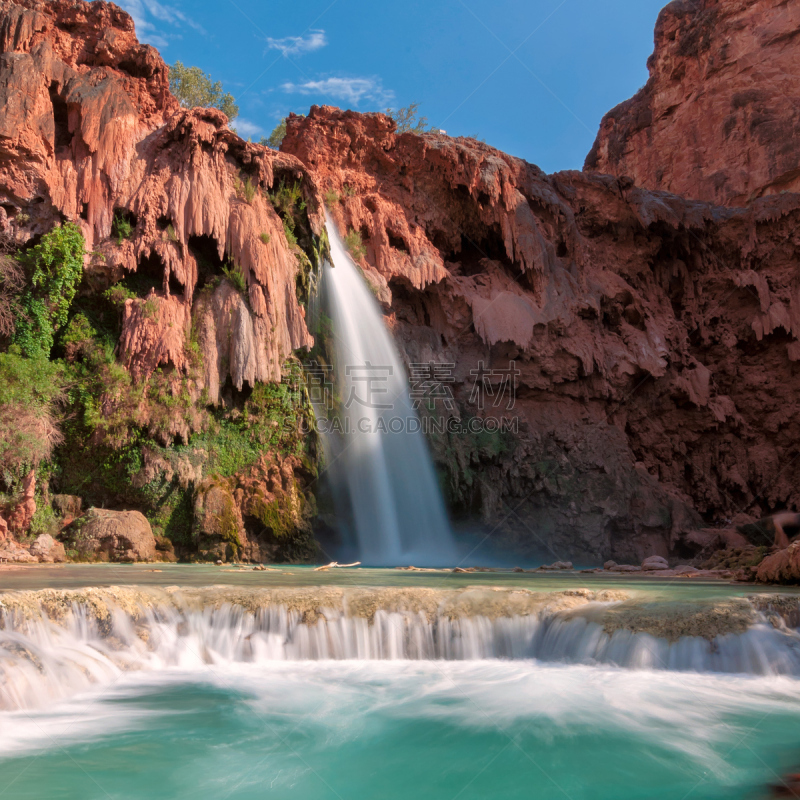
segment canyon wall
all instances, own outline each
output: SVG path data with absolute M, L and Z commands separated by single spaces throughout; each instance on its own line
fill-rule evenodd
M 655 30 L 655 49 L 648 62 L 649 80 L 635 96 L 608 112 L 601 122 L 600 131 L 585 164 L 585 170 L 630 177 L 637 185 L 716 203 L 743 205 L 760 196 L 798 190 L 800 178 L 796 141 L 800 132 L 800 6 L 788 0 L 674 0 L 661 11 Z
M 142 508 L 159 521 L 161 533 L 177 527 L 187 553 L 220 526 L 205 513 L 193 520 L 188 508 L 208 471 L 217 475 L 217 489 L 237 502 L 224 535 L 203 546 L 208 552 L 249 551 L 245 521 L 274 502 L 293 507 L 296 484 L 306 481 L 308 472 L 290 452 L 271 452 L 271 437 L 259 434 L 264 452 L 225 466 L 221 449 L 239 450 L 255 438 L 253 418 L 267 426 L 272 395 L 246 405 L 255 386 L 281 381 L 287 359 L 313 342 L 306 325 L 303 292 L 319 221 L 301 199 L 307 171 L 296 158 L 240 139 L 217 109 L 183 109 L 169 90 L 168 69 L 155 49 L 137 42 L 131 17 L 112 3 L 1 0 L 0 19 L 0 231 L 6 250 L 21 252 L 65 220 L 78 224 L 87 245 L 83 276 L 66 331 L 58 331 L 53 358 L 63 357 L 72 384 L 65 416 L 66 441 L 54 456 L 53 479 L 36 488 L 40 509 L 48 507 L 51 490 L 71 492 L 92 504 Z M 249 470 L 263 454 L 261 490 L 244 491 L 255 482 Z M 283 474 L 284 487 L 267 476 L 273 470 L 291 473 L 297 467 L 297 481 Z M 251 526 L 251 531 L 274 533 L 269 521 Z M 12 476 L 4 487 L 12 501 L 16 483 Z
M 800 198 L 791 193 L 761 199 L 745 209 L 714 206 L 635 186 L 630 179 L 575 172 L 545 175 L 536 167 L 476 141 L 433 134 L 398 134 L 387 117 L 314 107 L 306 118 L 291 117 L 282 149 L 304 162 L 333 203 L 332 211 L 342 232 L 357 230 L 367 248 L 363 265 L 409 363 L 453 364 L 455 408 L 444 415 L 519 418 L 519 434 L 433 436 L 438 464 L 446 473 L 451 504 L 463 515 L 479 514 L 501 545 L 558 557 L 635 559 L 653 552 L 687 558 L 714 540 L 715 532 L 701 529 L 755 517 L 798 502 L 797 424 L 800 299 L 796 259 Z M 474 403 L 475 372 L 483 361 L 498 391 L 511 360 L 520 372 L 514 408 Z

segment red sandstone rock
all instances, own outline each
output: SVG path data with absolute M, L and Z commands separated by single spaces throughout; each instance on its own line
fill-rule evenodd
M 756 576 L 757 581 L 765 583 L 792 584 L 800 583 L 800 542 L 795 542 L 787 548 L 779 551 L 768 556 L 759 564 Z
M 8 521 L 8 528 L 12 533 L 21 534 L 28 530 L 29 527 L 37 508 L 35 500 L 35 488 L 36 480 L 35 471 L 31 470 L 23 480 L 22 487 L 22 497 L 10 513 Z
M 41 563 L 61 563 L 66 561 L 66 554 L 65 549 L 62 543 L 56 541 L 53 537 L 48 534 L 40 534 L 30 546 L 30 553 Z
M 245 277 L 257 335 L 257 350 L 243 355 L 254 366 L 237 380 L 278 380 L 282 361 L 294 350 L 312 343 L 294 290 L 298 264 L 285 238 L 281 222 L 263 194 L 277 179 L 304 180 L 304 169 L 296 159 L 242 140 L 227 127 L 227 117 L 215 109 L 182 110 L 168 90 L 168 69 L 154 48 L 137 43 L 131 18 L 118 7 L 104 2 L 0 1 L 0 114 L 0 197 L 10 234 L 20 241 L 45 231 L 64 216 L 81 224 L 91 254 L 86 267 L 88 283 L 99 289 L 131 272 L 146 268 L 162 277 L 158 318 L 146 321 L 135 302 L 126 308 L 122 344 L 127 364 L 137 378 L 146 378 L 159 364 L 185 369 L 184 336 L 193 307 L 198 276 L 198 257 L 235 260 Z M 115 209 L 128 213 L 136 223 L 130 240 L 109 239 Z M 259 188 L 251 202 L 241 198 L 237 186 L 248 176 Z
M 647 63 L 650 74 L 647 84 L 634 96 L 606 114 L 584 169 L 621 176 L 630 176 L 637 185 L 713 202 L 739 205 L 764 195 L 800 190 L 800 161 L 796 145 L 800 130 L 800 5 L 780 0 L 674 0 L 661 11 L 655 30 L 655 48 Z
M 518 417 L 518 434 L 504 439 L 434 438 L 438 459 L 449 468 L 449 495 L 460 508 L 493 522 L 495 540 L 529 551 L 541 538 L 566 554 L 639 562 L 653 553 L 684 558 L 704 547 L 696 532 L 745 512 L 756 520 L 775 508 L 800 507 L 800 465 L 793 459 L 800 431 L 796 361 L 800 359 L 800 302 L 795 279 L 800 209 L 795 195 L 765 196 L 746 209 L 722 208 L 637 186 L 630 178 L 566 172 L 547 177 L 536 167 L 471 139 L 397 133 L 391 119 L 315 107 L 306 119 L 290 118 L 283 154 L 240 140 L 218 110 L 181 110 L 167 90 L 167 68 L 152 48 L 136 43 L 130 18 L 112 4 L 0 0 L 0 201 L 5 229 L 22 240 L 42 232 L 63 216 L 80 222 L 94 256 L 86 266 L 86 280 L 97 290 L 135 269 L 158 276 L 160 289 L 126 306 L 120 356 L 141 381 L 159 365 L 182 373 L 187 320 L 195 319 L 204 359 L 203 384 L 213 399 L 229 375 L 235 385 L 277 378 L 282 357 L 311 343 L 295 293 L 297 261 L 263 192 L 278 180 L 302 180 L 314 231 L 320 231 L 322 193 L 331 188 L 342 198 L 331 211 L 340 229 L 359 229 L 368 248 L 364 264 L 407 361 L 453 363 L 456 407 L 463 415 Z M 676 84 L 672 114 L 657 116 L 649 133 L 621 123 L 619 153 L 632 152 L 630 171 L 609 144 L 607 169 L 635 176 L 637 182 L 728 202 L 793 185 L 791 158 L 778 133 L 795 131 L 794 70 L 788 69 L 796 10 L 784 2 L 706 2 L 671 4 L 663 14 L 651 87 L 625 108 L 660 108 L 664 75 Z M 474 371 L 481 361 L 496 370 L 513 360 L 520 371 L 515 407 L 477 407 L 471 401 Z M 229 486 L 244 527 L 256 489 L 277 501 L 287 495 L 282 465 L 280 493 L 272 465 L 249 483 L 240 475 Z M 200 299 L 201 261 L 212 260 L 217 270 L 230 254 L 244 275 L 248 302 L 226 281 Z M 722 112 L 753 83 L 747 71 L 757 37 L 765 66 L 764 95 L 738 107 L 727 140 Z M 134 234 L 120 244 L 109 236 L 115 208 L 135 216 Z M 710 13 L 733 44 L 728 54 L 708 38 Z M 248 204 L 236 188 L 247 175 L 261 190 Z M 670 169 L 654 184 L 655 152 Z M 691 64 L 681 49 L 697 43 Z M 594 166 L 604 157 L 602 132 Z M 692 28 L 678 19 L 691 10 Z M 773 121 L 757 126 L 767 108 Z M 752 180 L 741 171 L 752 163 Z
M 73 526 L 66 536 L 70 549 L 75 549 L 83 556 L 108 561 L 122 562 L 153 561 L 156 557 L 156 542 L 150 525 L 144 515 L 137 511 L 115 511 L 92 508 L 79 520 Z
M 387 117 L 314 107 L 306 118 L 290 117 L 283 147 L 313 170 L 320 191 L 335 190 L 342 199 L 330 210 L 341 231 L 358 228 L 367 247 L 366 265 L 381 274 L 392 294 L 388 321 L 409 362 L 454 363 L 454 397 L 460 414 L 519 418 L 519 434 L 503 453 L 460 437 L 433 438 L 438 460 L 449 468 L 451 497 L 498 527 L 493 536 L 510 547 L 536 548 L 537 531 L 546 531 L 547 543 L 567 555 L 638 563 L 652 553 L 683 559 L 706 548 L 696 537 L 704 524 L 720 524 L 744 511 L 756 519 L 775 506 L 800 507 L 800 464 L 792 460 L 800 430 L 800 404 L 793 360 L 800 358 L 800 309 L 795 284 L 794 240 L 800 219 L 799 199 L 791 194 L 764 198 L 745 209 L 726 209 L 636 187 L 627 180 L 570 171 L 546 177 L 538 168 L 473 140 L 434 135 L 397 134 Z M 480 360 L 492 368 L 507 367 L 512 359 L 520 371 L 515 408 L 478 408 L 469 400 Z

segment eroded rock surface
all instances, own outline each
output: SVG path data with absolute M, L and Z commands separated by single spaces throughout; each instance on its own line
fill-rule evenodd
M 800 542 L 795 542 L 787 548 L 766 556 L 758 566 L 756 578 L 759 582 L 785 584 L 800 584 Z
M 247 143 L 228 128 L 226 115 L 214 109 L 183 110 L 168 89 L 168 69 L 154 47 L 137 43 L 132 18 L 118 7 L 104 2 L 0 2 L 0 197 L 8 230 L 18 241 L 45 232 L 64 217 L 80 224 L 88 246 L 87 280 L 99 290 L 126 275 L 143 270 L 162 279 L 149 307 L 143 298 L 127 301 L 121 350 L 125 364 L 137 378 L 147 377 L 157 366 L 186 370 L 185 346 L 198 283 L 209 279 L 202 271 L 229 259 L 243 274 L 252 312 L 251 329 L 234 342 L 245 369 L 235 362 L 216 365 L 233 371 L 208 376 L 210 393 L 216 398 L 213 382 L 230 376 L 239 390 L 245 380 L 280 380 L 280 365 L 287 355 L 311 342 L 294 289 L 299 264 L 286 239 L 280 219 L 263 193 L 279 180 L 302 180 L 304 171 L 298 161 L 262 146 Z M 111 237 L 114 214 L 123 215 L 133 226 L 130 238 Z M 256 191 L 249 198 L 243 187 L 248 179 Z
M 687 559 L 709 547 L 702 528 L 730 527 L 728 520 L 744 512 L 745 521 L 800 502 L 800 464 L 792 460 L 799 416 L 794 363 L 800 352 L 794 245 L 800 212 L 797 195 L 770 196 L 741 209 L 724 208 L 634 186 L 630 179 L 567 171 L 547 177 L 536 167 L 471 139 L 397 133 L 388 117 L 315 106 L 306 118 L 290 117 L 283 147 L 313 171 L 320 190 L 337 199 L 330 210 L 341 232 L 358 230 L 367 248 L 364 263 L 381 275 L 392 295 L 388 321 L 409 363 L 449 364 L 454 410 L 437 406 L 436 414 L 519 419 L 518 434 L 433 436 L 437 460 L 447 472 L 449 500 L 462 514 L 477 513 L 494 527 L 494 541 L 544 556 L 639 563 L 650 555 Z M 516 397 L 502 391 L 512 361 L 519 372 Z M 480 368 L 496 371 L 484 379 L 484 408 L 474 392 Z
M 649 78 L 645 86 L 633 97 L 607 113 L 585 165 L 587 170 L 632 178 L 637 185 L 716 203 L 741 205 L 757 197 L 800 189 L 800 161 L 795 143 L 800 132 L 800 72 L 798 68 L 798 43 L 800 39 L 800 6 L 782 0 L 674 0 L 661 11 L 655 30 L 655 50 L 648 60 Z

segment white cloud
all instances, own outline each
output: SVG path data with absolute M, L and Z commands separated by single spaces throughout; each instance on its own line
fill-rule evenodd
M 134 21 L 137 35 L 140 40 L 157 47 L 167 47 L 170 38 L 175 38 L 176 34 L 171 32 L 168 28 L 179 28 L 183 26 L 188 26 L 201 33 L 205 33 L 204 29 L 195 21 L 176 8 L 167 4 L 162 3 L 157 0 L 118 0 L 121 7 L 130 14 Z
M 279 50 L 284 56 L 295 55 L 301 55 L 318 50 L 327 45 L 327 41 L 324 30 L 314 30 L 306 37 L 287 37 L 279 39 L 267 38 L 268 49 L 272 49 Z
M 307 95 L 315 94 L 345 101 L 357 106 L 362 100 L 369 100 L 380 104 L 391 103 L 394 97 L 393 92 L 384 89 L 380 80 L 376 78 L 327 78 L 327 79 L 307 81 L 300 84 L 286 83 L 281 86 L 285 92 Z
M 251 121 L 241 117 L 237 117 L 232 127 L 234 128 L 239 135 L 245 138 L 265 135 L 265 130 L 257 124 Z

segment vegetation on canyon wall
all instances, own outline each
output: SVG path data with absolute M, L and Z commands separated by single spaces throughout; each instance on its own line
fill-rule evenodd
M 160 302 L 149 282 L 134 274 L 99 293 L 83 282 L 84 239 L 77 225 L 66 223 L 43 235 L 38 243 L 6 257 L 26 276 L 6 298 L 14 313 L 14 331 L 8 331 L 0 357 L 0 474 L 7 504 L 12 502 L 26 474 L 35 469 L 39 481 L 38 514 L 31 532 L 58 534 L 59 520 L 48 503 L 51 492 L 78 497 L 87 506 L 134 508 L 144 512 L 156 534 L 166 537 L 183 557 L 195 557 L 199 537 L 209 538 L 209 531 L 199 531 L 195 511 L 197 489 L 206 475 L 217 485 L 236 486 L 237 476 L 270 455 L 279 463 L 293 456 L 308 477 L 316 475 L 316 443 L 307 435 L 312 411 L 305 394 L 300 363 L 293 357 L 285 361 L 281 383 L 258 383 L 240 392 L 228 384 L 219 404 L 212 404 L 201 390 L 204 355 L 197 339 L 197 319 L 193 320 L 186 342 L 187 366 L 182 375 L 171 369 L 157 368 L 147 380 L 135 380 L 117 356 L 124 306 L 141 303 L 145 316 L 158 317 Z M 292 499 L 282 494 L 256 497 L 254 515 L 263 520 L 262 538 L 278 540 L 287 557 L 306 558 L 314 554 L 309 525 L 296 529 L 297 490 L 293 482 Z M 233 514 L 233 491 L 227 490 L 222 506 L 227 514 L 212 525 L 224 542 L 235 544 L 230 557 L 245 556 L 239 532 L 241 515 Z M 298 187 L 278 187 L 272 200 L 304 240 L 306 224 L 297 218 L 303 206 Z M 201 290 L 207 293 L 224 279 L 246 296 L 246 280 L 240 266 L 229 264 Z M 293 238 L 293 245 L 305 271 L 297 287 L 306 294 L 312 263 Z M 119 245 L 131 232 L 116 221 L 111 233 Z M 210 547 L 205 547 L 209 556 L 225 555 Z
M 307 560 L 316 553 L 310 523 L 315 507 L 312 484 L 317 474 L 316 439 L 308 433 L 313 412 L 304 386 L 302 366 L 284 330 L 257 324 L 266 307 L 254 274 L 261 258 L 278 272 L 261 281 L 286 280 L 298 309 L 305 307 L 327 242 L 311 225 L 302 174 L 295 169 L 279 179 L 262 176 L 226 158 L 233 193 L 231 218 L 247 220 L 248 247 L 228 243 L 223 259 L 217 241 L 206 235 L 187 236 L 172 214 L 160 214 L 154 229 L 124 203 L 115 208 L 104 236 L 88 225 L 86 204 L 79 220 L 32 220 L 29 211 L 14 208 L 12 226 L 4 216 L 0 242 L 0 541 L 6 534 L 6 520 L 21 520 L 11 531 L 22 539 L 44 533 L 62 537 L 72 558 L 94 557 L 76 546 L 87 507 L 141 511 L 148 520 L 163 557 Z M 176 64 L 169 80 L 183 107 L 217 107 L 231 119 L 238 112 L 233 97 L 196 68 Z M 197 277 L 168 278 L 171 254 L 177 252 Z M 273 339 L 270 369 L 252 367 L 254 355 Z M 147 250 L 119 268 L 133 247 L 140 251 L 147 235 Z M 259 344 L 249 339 L 254 324 L 266 341 Z M 246 360 L 242 377 L 237 372 L 236 360 Z M 301 326 L 295 339 L 311 341 Z

